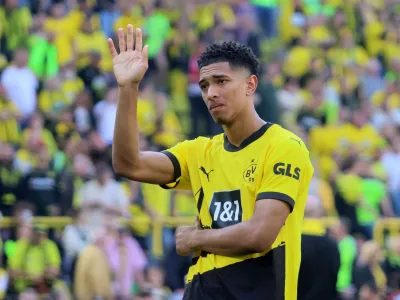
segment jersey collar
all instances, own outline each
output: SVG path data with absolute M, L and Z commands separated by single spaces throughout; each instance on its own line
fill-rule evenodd
M 224 149 L 229 152 L 236 152 L 246 147 L 264 135 L 265 132 L 274 124 L 268 122 L 265 124 L 259 129 L 252 134 L 241 143 L 240 146 L 236 146 L 232 144 L 231 144 L 226 135 L 225 133 L 224 136 Z

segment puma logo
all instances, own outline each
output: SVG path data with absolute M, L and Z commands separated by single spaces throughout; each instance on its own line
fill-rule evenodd
M 213 169 L 208 172 L 206 170 L 202 165 L 199 169 L 201 170 L 199 171 L 202 171 L 207 177 L 208 183 L 209 181 L 209 174 L 213 171 L 215 171 Z

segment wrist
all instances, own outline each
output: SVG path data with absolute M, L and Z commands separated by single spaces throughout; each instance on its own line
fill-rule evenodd
M 138 90 L 139 88 L 139 82 L 132 82 L 127 84 L 121 85 L 119 85 L 119 89 L 124 90 Z
M 192 238 L 190 244 L 191 242 L 191 247 L 194 251 L 201 250 L 203 245 L 204 236 L 204 232 L 205 231 L 196 229 L 193 233 Z

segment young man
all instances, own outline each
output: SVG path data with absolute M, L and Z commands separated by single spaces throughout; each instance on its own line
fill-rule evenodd
M 177 252 L 182 255 L 196 254 L 188 275 L 184 299 L 253 299 L 278 299 L 295 300 L 300 259 L 302 221 L 309 183 L 313 173 L 308 151 L 302 141 L 295 135 L 279 126 L 264 122 L 255 112 L 253 98 L 258 82 L 259 62 L 249 48 L 235 42 L 226 42 L 211 45 L 199 58 L 200 83 L 203 99 L 216 123 L 221 124 L 225 132 L 210 139 L 203 137 L 183 142 L 162 153 L 140 152 L 138 146 L 138 129 L 136 112 L 139 84 L 148 67 L 148 46 L 142 47 L 142 34 L 140 29 L 136 29 L 136 39 L 132 25 L 128 25 L 126 39 L 123 28 L 118 30 L 120 54 L 118 54 L 110 38 L 109 46 L 113 59 L 114 71 L 120 91 L 113 146 L 113 166 L 117 173 L 132 180 L 162 185 L 167 188 L 192 189 L 199 214 L 198 222 L 193 226 L 182 227 L 177 230 L 176 239 Z

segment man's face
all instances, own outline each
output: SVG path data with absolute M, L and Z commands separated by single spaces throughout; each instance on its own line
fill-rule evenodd
M 27 65 L 28 59 L 28 52 L 25 50 L 21 50 L 23 49 L 19 50 L 15 53 L 15 64 L 19 67 L 25 67 Z
M 5 2 L 5 6 L 10 9 L 13 9 L 18 7 L 18 0 L 8 0 Z
M 248 105 L 253 105 L 251 96 L 253 95 L 256 89 L 258 81 L 256 76 L 250 75 L 248 70 L 244 69 L 245 68 L 232 69 L 228 62 L 221 62 L 202 67 L 200 70 L 200 80 L 199 84 L 202 91 L 202 97 L 211 115 L 216 123 L 222 125 L 229 125 L 243 109 Z
M 44 233 L 38 231 L 34 231 L 32 235 L 31 243 L 35 245 L 36 245 L 40 244 L 43 239 L 44 239 L 45 235 Z

